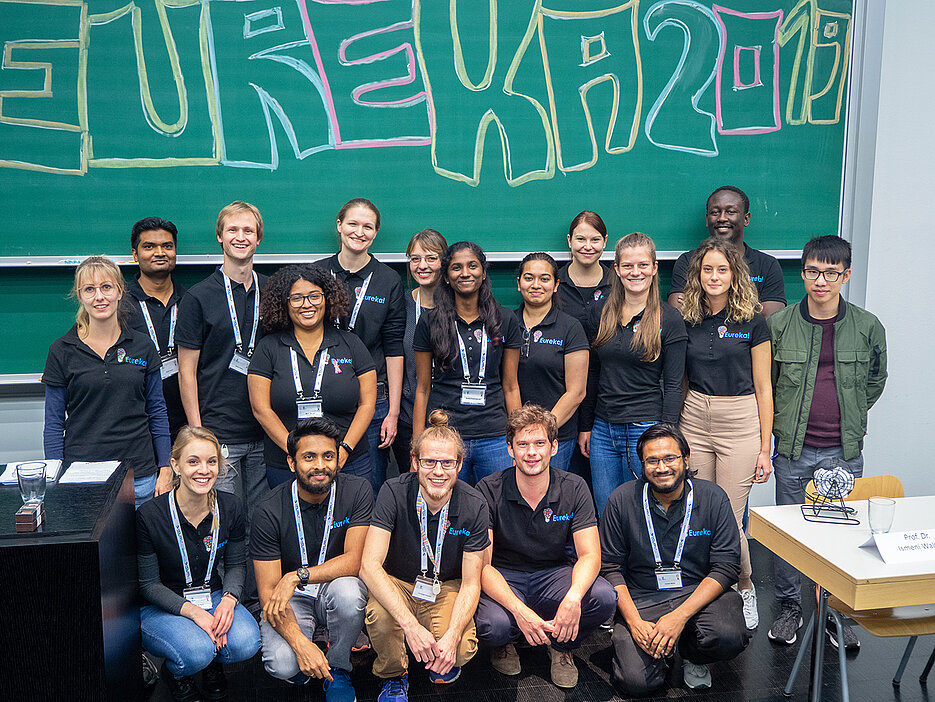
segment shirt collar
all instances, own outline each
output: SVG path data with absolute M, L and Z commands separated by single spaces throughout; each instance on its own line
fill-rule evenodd
M 130 279 L 126 282 L 125 291 L 138 301 L 156 300 L 162 304 L 158 299 L 148 295 L 142 288 L 139 282 L 139 274 L 135 277 Z M 168 302 L 167 307 L 177 303 L 185 292 L 185 287 L 180 285 L 173 277 L 173 292 Z
M 345 279 L 351 276 L 356 276 L 362 279 L 367 277 L 376 267 L 378 263 L 377 258 L 370 252 L 370 259 L 367 264 L 360 269 L 353 273 L 343 268 L 338 258 L 337 254 L 331 257 L 331 268 L 335 273 L 343 279 Z
M 448 505 L 448 516 L 450 522 L 458 515 L 460 499 L 461 485 L 461 481 L 456 479 Z M 413 472 L 408 474 L 411 476 L 409 483 L 409 489 L 407 495 L 407 509 L 411 509 L 415 515 L 415 502 L 419 487 L 418 474 Z M 429 510 L 428 514 L 428 519 L 440 515 L 440 510 L 433 515 Z
M 75 346 L 87 346 L 79 338 L 77 330 L 77 323 L 71 327 L 71 328 L 62 338 L 62 342 Z M 117 340 L 112 346 L 116 346 L 126 341 L 130 341 L 132 332 L 127 324 L 120 325 L 120 334 Z
M 612 282 L 613 271 L 610 267 L 606 266 L 602 263 L 599 263 L 603 272 L 602 278 L 597 287 L 602 288 L 609 286 Z M 566 264 L 565 266 L 559 269 L 558 275 L 558 279 L 561 284 L 577 287 L 570 278 L 568 270 L 570 264 Z
M 686 480 L 683 484 L 683 490 L 681 496 L 671 503 L 668 511 L 664 510 L 661 503 L 658 500 L 653 492 L 651 484 L 649 491 L 650 503 L 660 516 L 664 515 L 671 520 L 674 516 L 680 519 L 684 513 L 684 509 L 687 495 L 691 489 L 688 483 L 686 475 Z M 648 481 L 642 480 L 641 482 L 648 484 Z M 638 492 L 642 495 L 642 489 Z
M 516 474 L 517 468 L 514 466 L 503 471 L 503 484 L 502 491 L 503 495 L 507 500 L 519 503 L 524 505 L 528 504 L 522 496 L 517 485 Z M 550 466 L 549 471 L 550 482 L 545 497 L 546 504 L 553 504 L 559 501 L 561 493 L 559 482 L 560 478 L 555 468 Z
M 320 348 L 328 348 L 337 345 L 339 340 L 338 333 L 338 329 L 325 322 L 323 330 L 323 336 Z M 303 350 L 296 338 L 294 328 L 280 334 L 280 340 L 285 346 L 290 347 L 300 354 L 304 354 Z M 311 364 L 314 359 L 308 359 Z
M 554 296 L 550 309 L 546 315 L 534 328 L 546 327 L 556 323 L 559 311 L 555 303 L 556 299 Z M 524 304 L 522 304 L 514 311 L 520 324 L 525 328 L 525 323 L 523 317 Z

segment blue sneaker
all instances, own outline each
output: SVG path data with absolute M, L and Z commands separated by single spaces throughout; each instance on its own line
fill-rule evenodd
M 377 699 L 380 702 L 408 702 L 408 674 L 404 673 L 403 675 L 395 678 L 391 678 L 384 680 L 382 688 Z
M 429 671 L 429 678 L 432 683 L 439 684 L 450 684 L 456 681 L 460 677 L 461 668 L 456 666 L 451 668 L 449 672 L 444 675 Z
M 333 679 L 330 681 L 324 680 L 323 685 L 323 689 L 325 693 L 325 698 L 327 702 L 356 702 L 356 694 L 348 672 L 342 669 L 332 668 L 331 673 Z

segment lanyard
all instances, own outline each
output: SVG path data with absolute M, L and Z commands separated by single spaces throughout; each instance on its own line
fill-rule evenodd
M 484 326 L 481 342 L 482 343 L 478 375 L 478 384 L 484 381 L 487 361 L 488 341 L 486 329 Z M 463 373 L 466 382 L 470 382 L 470 375 L 466 348 L 463 340 L 457 328 L 457 324 L 455 324 L 455 335 L 458 341 Z
M 685 480 L 690 489 L 687 499 L 679 539 L 673 561 L 674 567 L 679 567 L 683 550 L 688 533 L 693 504 L 693 488 L 690 480 Z M 657 568 L 662 566 L 662 561 L 650 512 L 649 499 L 649 484 L 644 482 L 643 497 L 643 503 L 644 515 L 653 555 Z
M 305 535 L 298 495 L 297 482 L 293 480 L 292 487 L 292 500 L 302 566 L 308 567 L 308 558 Z M 332 526 L 336 492 L 335 485 L 332 483 L 327 511 L 325 518 L 324 531 L 317 565 L 324 564 L 329 539 Z
M 138 301 L 150 336 L 156 348 L 158 354 L 162 354 L 154 326 L 147 305 L 145 301 Z M 175 345 L 175 330 L 177 318 L 177 305 L 173 304 L 170 314 L 170 323 L 168 340 L 167 345 L 167 352 L 171 353 Z
M 243 352 L 243 342 L 233 298 L 231 283 L 229 277 L 222 271 L 225 289 L 233 331 L 235 343 L 237 350 Z M 254 301 L 254 311 L 251 335 L 246 355 L 251 356 L 254 348 L 258 324 L 259 312 L 259 303 L 258 278 L 255 270 L 252 275 L 253 279 Z
M 423 578 L 427 572 L 428 560 L 432 563 L 434 571 L 434 580 L 439 580 L 442 551 L 444 539 L 449 527 L 448 512 L 450 501 L 443 506 L 439 518 L 439 523 L 434 554 L 428 539 L 427 522 L 427 506 L 420 491 L 417 495 L 416 505 L 420 523 L 421 545 L 420 559 Z
M 320 394 L 324 371 L 329 361 L 329 354 L 327 349 L 320 349 L 317 355 L 319 358 L 314 388 L 314 397 L 318 398 Z M 297 355 L 294 349 L 290 347 L 290 355 L 293 375 L 296 392 L 298 397 L 304 399 L 303 389 L 299 372 Z
M 417 325 L 421 315 L 421 291 L 420 289 L 416 291 L 415 306 L 415 321 Z
M 354 306 L 348 325 L 348 330 L 353 330 L 363 301 L 372 278 L 373 273 L 371 272 L 365 279 L 361 287 Z
M 191 588 L 193 581 L 188 555 L 181 528 L 176 505 L 176 490 L 169 497 L 169 507 L 180 554 L 187 587 Z M 220 520 L 219 504 L 215 500 L 215 514 L 217 518 L 218 526 L 212 530 L 210 555 L 206 570 L 204 583 L 205 587 L 209 587 L 217 551 Z

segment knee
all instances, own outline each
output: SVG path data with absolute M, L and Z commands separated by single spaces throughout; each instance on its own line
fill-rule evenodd
M 477 652 L 478 648 L 478 640 L 475 626 L 471 623 L 465 628 L 460 641 L 456 658 L 456 665 L 460 667 L 472 659 Z
M 242 606 L 238 605 L 231 628 L 228 633 L 227 640 L 225 662 L 238 662 L 252 658 L 260 648 L 261 642 L 260 633 L 256 622 Z
M 263 663 L 268 674 L 277 679 L 288 680 L 295 677 L 300 671 L 296 655 L 285 640 L 273 642 L 265 642 L 263 648 Z
M 339 618 L 356 617 L 363 611 L 367 603 L 367 588 L 359 578 L 351 576 L 337 578 L 327 585 L 327 610 L 330 617 L 335 615 Z
M 645 697 L 662 687 L 665 683 L 664 675 L 656 675 L 656 668 L 644 668 L 637 666 L 626 666 L 623 661 L 616 659 L 613 666 L 612 683 L 621 692 L 623 697 Z
M 398 624 L 389 612 L 371 595 L 366 605 L 366 614 L 365 619 L 367 630 L 371 637 L 383 637 L 388 636 L 399 630 Z
M 180 652 L 181 664 L 181 674 L 185 676 L 191 675 L 200 671 L 207 667 L 217 656 L 218 652 L 213 643 L 207 636 L 199 637 L 197 641 L 192 641 L 186 649 Z
M 514 626 L 507 611 L 501 605 L 482 595 L 475 617 L 477 637 L 488 646 L 502 646 L 512 641 L 511 631 Z
M 607 621 L 615 612 L 617 604 L 617 594 L 615 589 L 611 586 L 609 582 L 599 575 L 591 586 L 588 607 L 590 617 L 601 623 Z

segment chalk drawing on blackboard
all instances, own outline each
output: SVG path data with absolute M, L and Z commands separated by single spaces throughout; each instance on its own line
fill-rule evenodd
M 733 61 L 734 66 L 733 75 L 733 85 L 730 87 L 735 91 L 763 86 L 760 68 L 760 58 L 762 50 L 762 45 L 748 46 L 735 45 Z M 749 64 L 752 68 L 752 77 L 749 81 L 745 82 L 741 74 L 741 68 L 745 61 L 745 56 L 749 56 Z
M 243 38 L 251 38 L 261 34 L 280 30 L 285 28 L 283 22 L 282 11 L 281 7 L 275 7 L 266 9 L 244 15 L 244 19 Z M 264 19 L 269 22 L 263 24 Z
M 606 46 L 604 32 L 594 36 L 581 35 L 581 45 L 582 61 L 579 65 L 582 67 L 587 66 L 610 56 Z

